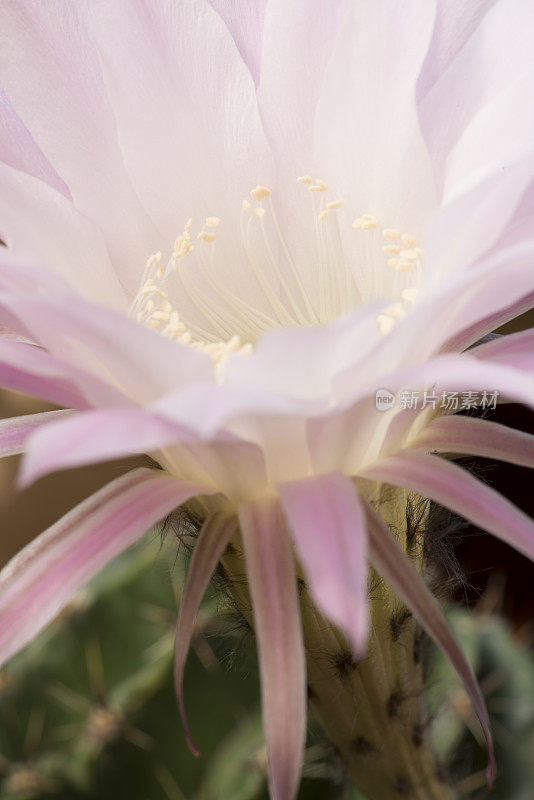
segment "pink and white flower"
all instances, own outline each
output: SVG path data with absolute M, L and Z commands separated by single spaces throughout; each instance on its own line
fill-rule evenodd
M 0 254 L 0 384 L 75 410 L 2 422 L 0 456 L 25 450 L 21 479 L 25 485 L 48 472 L 134 453 L 149 452 L 164 470 L 136 470 L 85 501 L 17 556 L 0 575 L 0 658 L 5 661 L 38 632 L 97 570 L 178 505 L 199 497 L 206 519 L 195 550 L 178 624 L 176 668 L 180 705 L 182 674 L 193 621 L 209 577 L 239 524 L 245 549 L 259 648 L 271 792 L 277 800 L 294 798 L 300 772 L 306 719 L 304 654 L 295 582 L 294 553 L 300 560 L 318 608 L 347 635 L 356 653 L 366 649 L 367 558 L 409 605 L 462 675 L 491 743 L 484 703 L 472 672 L 428 589 L 370 504 L 363 488 L 371 480 L 407 488 L 446 506 L 534 558 L 534 527 L 527 517 L 489 487 L 437 453 L 480 454 L 532 467 L 533 438 L 485 420 L 396 408 L 380 414 L 375 405 L 376 390 L 497 391 L 506 399 L 534 405 L 532 331 L 471 347 L 495 327 L 531 306 L 534 295 L 534 108 L 531 98 L 534 8 L 523 0 L 461 1 L 268 0 L 238 4 L 225 0 L 167 0 L 161 3 L 4 0 L 0 53 L 0 236 L 7 245 Z

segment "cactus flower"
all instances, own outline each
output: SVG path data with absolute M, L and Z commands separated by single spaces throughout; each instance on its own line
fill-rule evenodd
M 368 562 L 385 579 L 451 660 L 465 683 L 486 734 L 491 783 L 494 767 L 487 712 L 474 675 L 430 590 L 373 503 L 373 487 L 386 484 L 437 502 L 534 558 L 534 526 L 525 513 L 443 454 L 481 455 L 532 467 L 534 438 L 485 419 L 462 415 L 445 399 L 492 393 L 502 400 L 534 405 L 532 331 L 479 343 L 494 328 L 530 307 L 534 293 L 533 255 L 534 122 L 530 73 L 534 7 L 519 1 L 273 0 L 236 4 L 226 0 L 170 0 L 160 3 L 3 0 L 0 36 L 0 239 L 0 385 L 53 402 L 65 410 L 0 423 L 0 455 L 25 452 L 19 481 L 25 486 L 47 472 L 147 452 L 160 468 L 133 470 L 83 502 L 24 549 L 0 574 L 0 660 L 5 661 L 40 631 L 96 572 L 174 509 L 185 504 L 204 520 L 193 555 L 177 626 L 176 683 L 183 716 L 182 675 L 195 615 L 212 573 L 232 542 L 243 546 L 259 657 L 272 800 L 293 800 L 298 789 L 306 725 L 306 668 L 296 575 L 303 577 L 317 610 L 345 636 L 356 658 L 365 654 L 368 634 Z M 400 402 L 405 393 L 421 395 L 423 404 Z M 391 405 L 379 409 L 379 392 Z

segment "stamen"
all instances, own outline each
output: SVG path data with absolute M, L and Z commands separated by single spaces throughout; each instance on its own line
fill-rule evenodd
M 317 178 L 315 180 L 315 184 L 310 186 L 309 187 L 309 191 L 312 192 L 323 192 L 327 190 L 327 187 L 325 183 L 321 179 Z
M 192 236 L 193 218 L 188 219 L 181 234 L 175 239 L 171 259 L 164 266 L 161 251 L 147 259 L 139 292 L 132 303 L 130 313 L 138 322 L 173 340 L 208 354 L 216 365 L 218 380 L 223 381 L 226 362 L 235 353 L 245 355 L 252 352 L 253 342 L 262 331 L 277 326 L 313 325 L 328 322 L 363 302 L 386 297 L 391 303 L 375 318 L 381 334 L 388 334 L 415 301 L 422 268 L 423 251 L 414 235 L 395 228 L 382 228 L 376 215 L 365 213 L 353 220 L 352 227 L 363 232 L 351 244 L 342 233 L 348 222 L 343 211 L 344 201 L 339 198 L 320 200 L 315 196 L 328 190 L 325 181 L 303 174 L 296 179 L 312 193 L 310 200 L 317 253 L 301 267 L 310 270 L 305 285 L 297 254 L 290 250 L 277 218 L 270 188 L 258 183 L 249 195 L 259 206 L 243 199 L 240 221 L 242 241 L 239 245 L 249 272 L 261 293 L 268 310 L 260 310 L 240 295 L 239 288 L 234 292 L 215 260 L 217 236 L 229 236 L 229 230 L 218 232 L 222 220 L 216 216 L 206 216 L 202 229 L 193 238 L 203 243 L 196 249 Z M 174 304 L 180 305 L 178 291 L 182 291 L 201 316 L 201 321 L 183 319 Z M 178 284 L 173 288 L 169 279 L 179 267 Z M 372 232 L 380 228 L 382 239 Z
M 259 201 L 266 197 L 271 196 L 271 190 L 265 186 L 259 185 L 249 192 L 252 198 Z

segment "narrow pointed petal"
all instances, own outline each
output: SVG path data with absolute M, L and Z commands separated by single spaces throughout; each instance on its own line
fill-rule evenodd
M 439 457 L 418 453 L 405 452 L 385 459 L 366 469 L 361 473 L 361 477 L 381 481 L 412 490 L 448 508 L 504 541 L 534 560 L 534 523 L 529 517 L 494 490 L 474 477 L 465 470 L 453 463 Z
M 138 469 L 118 478 L 77 506 L 17 554 L 0 573 L 0 663 L 5 662 L 44 628 L 88 581 L 112 559 L 123 551 L 166 515 L 194 495 L 207 493 L 205 487 L 181 481 L 157 471 Z
M 6 306 L 12 315 L 20 320 L 33 339 L 68 366 L 67 370 L 74 374 L 82 369 L 90 373 L 91 383 L 76 380 L 94 405 L 106 404 L 106 397 L 102 395 L 103 389 L 97 394 L 95 388 L 107 381 L 107 395 L 111 394 L 110 375 L 113 375 L 113 391 L 143 404 L 152 402 L 163 393 L 194 382 L 209 383 L 213 380 L 213 364 L 207 355 L 157 334 L 134 321 L 103 306 L 97 306 L 72 293 L 67 297 L 56 295 L 48 297 L 18 293 L 0 293 L 0 306 Z
M 0 337 L 0 383 L 1 387 L 37 397 L 59 405 L 81 409 L 87 407 L 87 403 L 79 390 L 70 380 L 66 367 L 45 351 L 37 347 L 6 337 Z
M 77 414 L 67 419 L 59 419 L 33 434 L 24 457 L 18 479 L 19 487 L 24 488 L 40 477 L 53 471 L 70 468 L 138 453 L 149 453 L 162 447 L 192 438 L 184 428 L 153 413 L 146 408 L 123 408 L 91 409 Z
M 367 534 L 364 510 L 353 483 L 345 476 L 338 472 L 280 484 L 277 488 L 288 520 L 293 531 L 299 557 L 309 581 L 311 593 L 318 608 L 347 635 L 355 655 L 362 656 L 365 650 L 368 630 L 367 586 Z
M 428 452 L 433 451 L 441 453 L 464 454 L 494 459 L 532 468 L 534 467 L 534 436 L 530 434 L 488 420 L 455 415 L 435 419 L 426 426 L 411 445 L 412 449 Z
M 470 353 L 477 358 L 495 363 L 501 363 L 507 366 L 524 370 L 530 373 L 534 372 L 534 328 L 499 337 L 473 348 Z
M 186 716 L 183 689 L 183 680 L 186 661 L 193 632 L 194 623 L 203 597 L 213 573 L 231 537 L 237 527 L 237 521 L 235 517 L 220 513 L 216 513 L 207 519 L 201 530 L 194 549 L 180 606 L 176 630 L 174 672 L 175 687 L 181 716 L 189 746 L 194 754 L 198 757 L 200 753 L 191 736 Z
M 263 718 L 268 757 L 270 792 L 273 800 L 293 800 L 297 792 L 303 757 L 306 727 L 306 676 L 302 629 L 298 601 L 293 554 L 279 502 L 273 498 L 246 503 L 239 507 L 239 517 L 246 555 L 247 572 L 254 613 L 261 677 Z
M 36 414 L 26 415 L 0 420 L 0 457 L 4 457 L 18 454 L 24 451 L 25 444 L 28 438 L 37 428 L 50 423 L 55 419 L 69 413 L 66 409 L 57 411 L 50 411 Z
M 434 597 L 413 565 L 400 547 L 383 521 L 372 509 L 368 507 L 369 546 L 371 563 L 415 614 L 426 631 L 448 657 L 461 678 L 477 712 L 486 740 L 489 758 L 487 771 L 488 785 L 492 785 L 495 774 L 495 764 L 491 731 L 485 702 L 473 671 Z

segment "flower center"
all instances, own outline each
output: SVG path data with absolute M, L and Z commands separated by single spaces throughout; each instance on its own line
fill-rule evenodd
M 273 327 L 309 326 L 326 323 L 366 302 L 384 299 L 392 302 L 376 317 L 378 329 L 386 335 L 416 298 L 421 272 L 422 251 L 415 236 L 392 227 L 382 227 L 377 217 L 370 213 L 363 214 L 350 223 L 342 199 L 328 199 L 328 188 L 322 180 L 305 174 L 296 180 L 309 196 L 309 207 L 291 206 L 284 225 L 280 224 L 270 188 L 258 184 L 242 204 L 239 225 L 223 244 L 223 252 L 218 252 L 218 241 L 225 228 L 218 216 L 208 216 L 200 230 L 193 235 L 193 220 L 189 219 L 174 244 L 172 255 L 164 265 L 161 251 L 148 259 L 139 291 L 130 308 L 130 314 L 139 322 L 181 343 L 205 352 L 213 359 L 221 374 L 230 355 L 250 353 L 257 335 Z M 232 263 L 237 280 L 228 280 L 221 271 L 221 264 Z

